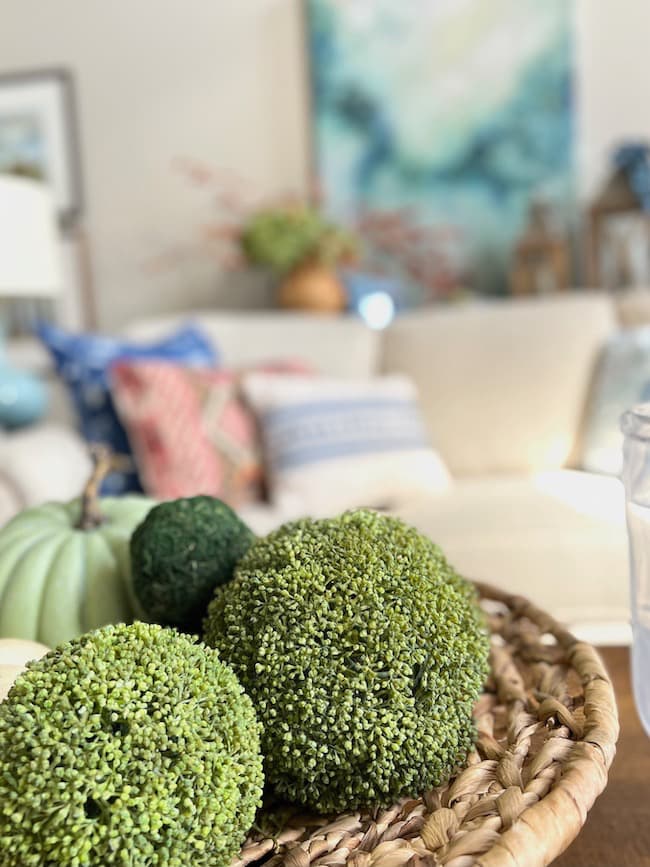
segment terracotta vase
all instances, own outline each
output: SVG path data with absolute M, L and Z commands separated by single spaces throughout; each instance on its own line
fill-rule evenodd
M 335 270 L 317 261 L 309 261 L 295 268 L 281 283 L 278 290 L 278 302 L 283 308 L 297 309 L 318 312 L 327 312 L 334 313 L 343 311 L 347 305 L 347 296 L 345 288 Z

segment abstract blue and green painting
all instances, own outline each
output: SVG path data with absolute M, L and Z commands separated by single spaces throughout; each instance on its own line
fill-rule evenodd
M 307 0 L 309 41 L 312 68 L 314 137 L 319 185 L 325 208 L 331 216 L 360 226 L 375 257 L 382 257 L 387 267 L 402 265 L 412 302 L 451 293 L 463 287 L 491 293 L 506 292 L 506 274 L 513 245 L 524 229 L 531 200 L 542 201 L 567 225 L 572 214 L 572 0 Z

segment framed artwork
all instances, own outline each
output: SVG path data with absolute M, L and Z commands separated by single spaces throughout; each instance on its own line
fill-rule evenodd
M 53 70 L 0 74 L 0 172 L 9 172 L 42 179 L 51 185 L 62 226 L 67 228 L 75 223 L 82 209 L 82 187 L 73 84 L 72 77 L 66 70 Z
M 517 239 L 524 233 L 531 202 L 543 202 L 562 231 L 574 227 L 573 162 L 574 119 L 572 87 L 572 37 L 573 3 L 569 0 L 500 0 L 499 4 L 476 0 L 307 0 L 307 32 L 312 75 L 312 122 L 316 175 L 325 211 L 359 229 L 377 269 L 398 277 L 407 305 L 472 291 L 498 295 L 508 291 L 508 274 Z

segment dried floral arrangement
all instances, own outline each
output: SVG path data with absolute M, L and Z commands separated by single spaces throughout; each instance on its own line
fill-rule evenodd
M 190 183 L 205 195 L 211 215 L 200 227 L 197 240 L 192 244 L 177 247 L 169 253 L 168 259 L 172 262 L 183 256 L 202 254 L 212 257 L 226 270 L 235 270 L 251 265 L 261 265 L 282 276 L 311 259 L 330 266 L 354 259 L 360 247 L 355 233 L 329 220 L 320 210 L 317 197 L 302 198 L 293 194 L 283 194 L 269 198 L 260 197 L 252 191 L 252 185 L 232 172 L 215 169 L 193 160 L 176 160 L 176 168 Z
M 264 266 L 281 279 L 306 265 L 317 265 L 329 270 L 349 266 L 395 278 L 406 286 L 406 293 L 419 301 L 449 299 L 463 293 L 470 282 L 470 275 L 459 270 L 459 253 L 464 239 L 459 230 L 422 225 L 408 207 L 385 210 L 363 209 L 354 227 L 344 227 L 325 217 L 320 206 L 322 196 L 315 182 L 306 197 L 288 193 L 265 199 L 256 193 L 252 184 L 231 171 L 216 169 L 193 159 L 177 159 L 174 168 L 206 198 L 208 213 L 192 243 L 176 246 L 158 260 L 163 265 L 174 265 L 185 259 L 200 257 L 214 259 L 223 270 L 235 271 L 254 266 Z

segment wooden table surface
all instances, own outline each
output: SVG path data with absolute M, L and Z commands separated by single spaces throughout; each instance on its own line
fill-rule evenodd
M 612 679 L 617 698 L 621 728 L 616 757 L 611 768 L 607 787 L 590 811 L 586 824 L 574 842 L 564 854 L 553 862 L 554 867 L 650 867 L 650 739 L 644 733 L 635 710 L 629 672 L 629 653 L 627 648 L 601 648 L 600 652 Z

